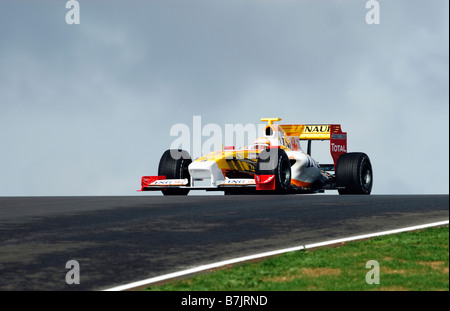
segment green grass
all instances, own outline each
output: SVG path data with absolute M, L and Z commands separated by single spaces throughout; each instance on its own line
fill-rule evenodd
M 158 286 L 151 286 L 147 290 L 158 291 L 335 291 L 371 290 L 380 291 L 395 290 L 422 291 L 449 290 L 449 227 L 431 228 L 419 231 L 385 236 L 363 241 L 347 243 L 339 247 L 310 250 L 288 253 L 254 263 L 246 263 L 230 268 L 198 275 L 188 279 L 177 280 Z M 372 268 L 366 268 L 366 261 L 375 260 L 379 263 L 380 284 L 367 284 L 366 275 Z

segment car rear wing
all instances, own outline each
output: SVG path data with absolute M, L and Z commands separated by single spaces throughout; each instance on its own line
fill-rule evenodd
M 330 140 L 330 151 L 335 167 L 338 160 L 341 155 L 347 152 L 347 133 L 342 131 L 340 124 L 304 124 L 302 125 L 276 125 L 284 132 L 285 136 L 298 139 L 300 141 L 308 141 L 308 149 L 307 153 L 311 155 L 311 140 Z

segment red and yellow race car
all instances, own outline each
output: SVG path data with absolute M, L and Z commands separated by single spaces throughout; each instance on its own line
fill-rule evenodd
M 260 120 L 267 123 L 263 135 L 251 144 L 237 151 L 232 147 L 227 147 L 198 158 L 193 161 L 187 151 L 178 149 L 170 149 L 164 152 L 160 161 L 157 176 L 143 176 L 141 180 L 141 191 L 149 191 L 160 190 L 165 195 L 186 195 L 192 190 L 222 191 L 226 194 L 273 193 L 316 193 L 328 190 L 336 190 L 341 194 L 370 194 L 372 189 L 373 181 L 372 165 L 368 156 L 361 152 L 347 153 L 347 133 L 343 132 L 339 124 L 305 124 L 285 125 L 274 123 L 282 120 L 279 118 L 264 118 Z M 330 141 L 330 152 L 334 163 L 328 164 L 320 164 L 311 157 L 311 143 L 315 140 L 325 140 Z M 303 151 L 300 146 L 301 141 L 307 141 L 307 152 Z

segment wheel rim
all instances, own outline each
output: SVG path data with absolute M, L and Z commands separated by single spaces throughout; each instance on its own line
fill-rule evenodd
M 368 190 L 371 188 L 372 182 L 372 175 L 371 171 L 369 167 L 365 167 L 363 177 L 362 175 L 362 180 L 364 189 Z

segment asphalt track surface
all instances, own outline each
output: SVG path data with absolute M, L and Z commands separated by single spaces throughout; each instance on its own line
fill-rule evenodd
M 449 220 L 449 195 L 374 195 L 368 196 L 300 195 L 202 196 L 168 197 L 150 196 L 98 197 L 0 197 L 0 291 L 51 290 L 100 290 L 210 263 L 279 249 L 364 234 L 440 221 Z M 80 267 L 80 284 L 67 285 L 65 276 L 71 270 L 65 266 L 68 260 L 78 260 Z

